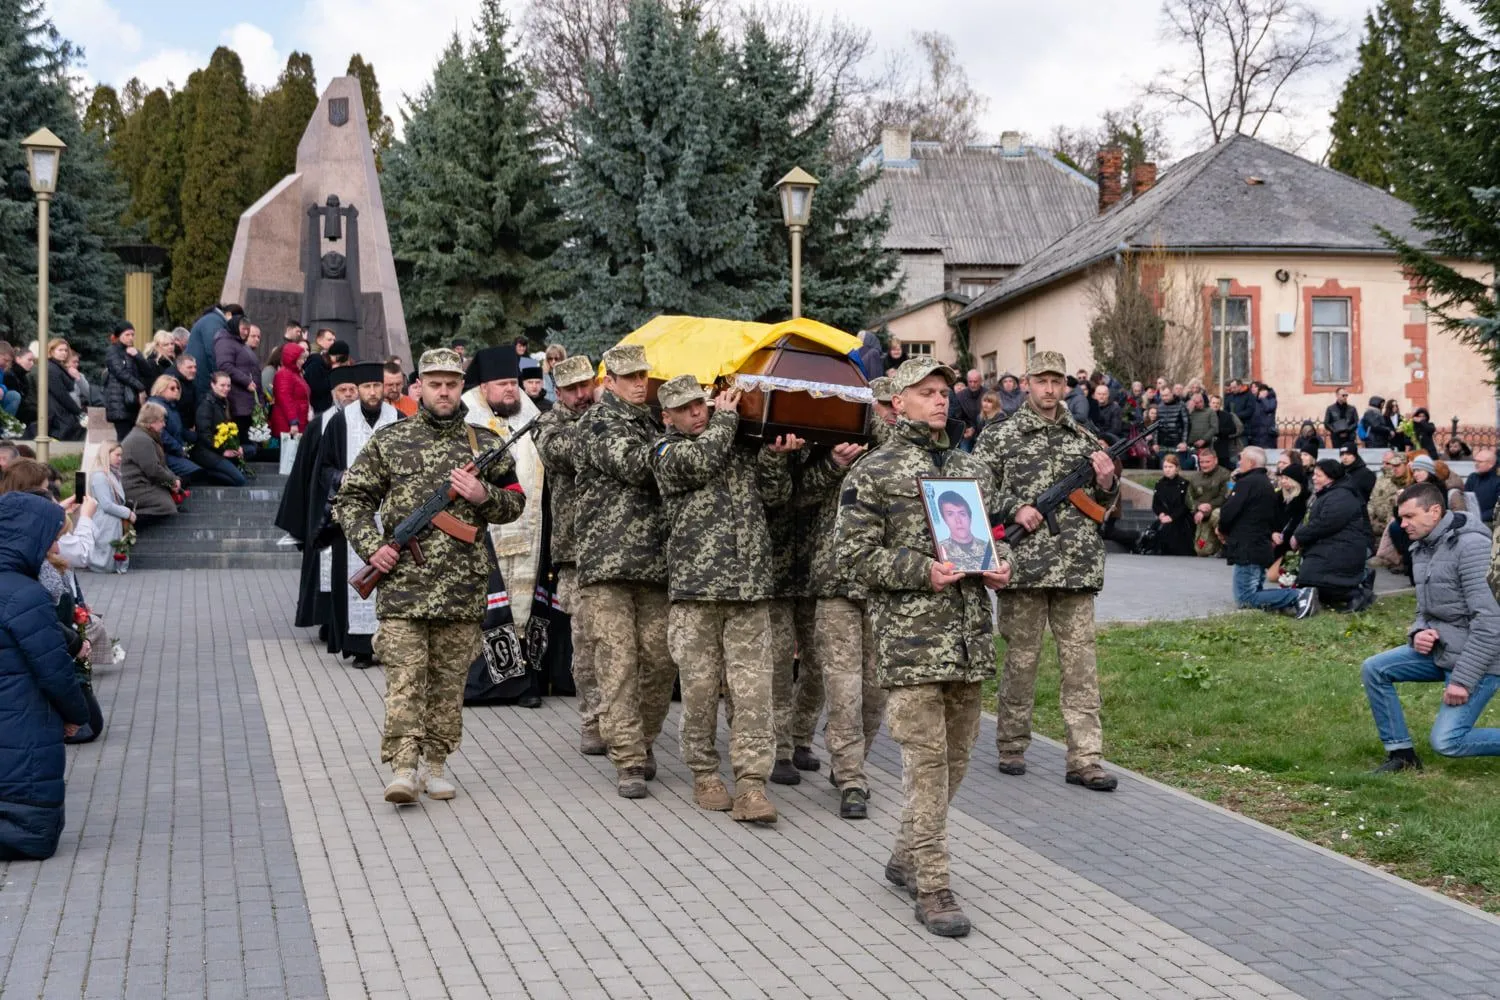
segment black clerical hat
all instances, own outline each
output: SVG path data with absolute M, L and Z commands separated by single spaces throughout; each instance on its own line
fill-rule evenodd
M 384 365 L 379 362 L 365 362 L 352 365 L 345 369 L 339 369 L 338 371 L 347 370 L 353 373 L 351 381 L 357 384 L 376 382 L 383 382 L 384 376 Z
M 475 355 L 466 372 L 464 383 L 466 389 L 487 382 L 502 379 L 519 379 L 518 359 L 513 347 L 487 347 L 482 349 Z
M 541 379 L 543 375 L 540 364 L 534 359 L 529 357 L 519 357 L 519 376 L 521 380 L 532 379 Z
M 358 376 L 358 366 L 346 365 L 331 369 L 331 386 L 335 387 L 347 384 L 358 384 L 360 380 Z

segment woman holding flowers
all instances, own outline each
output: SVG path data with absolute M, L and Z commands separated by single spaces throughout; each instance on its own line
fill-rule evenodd
M 189 456 L 203 471 L 206 482 L 232 486 L 244 486 L 247 480 L 239 465 L 243 460 L 243 452 L 238 439 L 238 427 L 230 413 L 228 401 L 231 387 L 230 376 L 223 372 L 214 372 L 211 378 L 209 391 L 199 404 L 196 416 L 197 439 Z
M 88 561 L 89 568 L 96 572 L 124 572 L 128 564 L 129 539 L 134 537 L 135 513 L 124 503 L 124 490 L 120 479 L 121 447 L 117 443 L 100 449 L 89 477 L 89 493 L 99 505 L 92 518 L 95 528 L 94 541 Z

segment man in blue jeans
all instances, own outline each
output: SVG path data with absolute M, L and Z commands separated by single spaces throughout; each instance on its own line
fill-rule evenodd
M 1228 498 L 1219 511 L 1218 533 L 1223 542 L 1227 562 L 1232 566 L 1234 599 L 1238 607 L 1287 612 L 1303 619 L 1319 609 L 1316 588 L 1263 588 L 1266 570 L 1275 560 L 1273 533 L 1278 525 L 1278 506 L 1276 492 L 1267 475 L 1265 449 L 1251 445 L 1242 450 Z
M 1409 486 L 1398 497 L 1397 516 L 1412 542 L 1412 558 L 1418 601 L 1417 617 L 1408 634 L 1408 644 L 1371 657 L 1363 663 L 1363 680 L 1374 720 L 1388 757 L 1376 773 L 1421 769 L 1394 685 L 1400 682 L 1444 682 L 1443 699 L 1429 737 L 1434 750 L 1444 756 L 1500 756 L 1500 728 L 1475 728 L 1475 723 L 1500 684 L 1500 607 L 1487 582 L 1491 551 L 1491 536 L 1477 516 L 1445 511 L 1442 489 L 1430 482 Z

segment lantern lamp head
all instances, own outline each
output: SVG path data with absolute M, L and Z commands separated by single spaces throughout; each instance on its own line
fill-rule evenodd
M 799 167 L 791 171 L 778 182 L 776 186 L 781 198 L 784 222 L 788 228 L 799 227 L 806 227 L 809 223 L 814 190 L 819 183 L 817 179 Z
M 33 191 L 39 195 L 51 195 L 56 189 L 60 156 L 67 145 L 45 126 L 24 139 L 21 144 L 26 153 L 28 172 Z

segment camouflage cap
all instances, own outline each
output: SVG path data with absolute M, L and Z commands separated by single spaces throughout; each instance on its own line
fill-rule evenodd
M 602 358 L 606 372 L 615 375 L 628 375 L 640 372 L 649 371 L 651 366 L 643 347 L 637 345 L 621 344 L 605 351 Z
M 427 351 L 422 354 L 419 361 L 418 370 L 420 375 L 424 376 L 435 373 L 448 373 L 462 376 L 465 372 L 463 358 L 454 350 L 447 348 L 436 348 Z
M 1047 373 L 1064 376 L 1068 374 L 1065 358 L 1060 352 L 1052 351 L 1039 351 L 1032 356 L 1027 367 L 1027 375 L 1029 376 Z
M 706 393 L 693 375 L 679 375 L 664 383 L 658 390 L 658 401 L 663 409 L 674 409 L 688 405 L 693 402 L 706 400 Z
M 553 364 L 552 373 L 554 384 L 559 387 L 565 387 L 595 378 L 594 368 L 588 357 L 582 354 L 570 356 Z
M 883 403 L 889 403 L 893 395 L 892 380 L 884 375 L 869 381 L 869 387 L 876 400 Z
M 958 376 L 955 370 L 930 356 L 922 355 L 910 359 L 897 368 L 890 378 L 892 394 L 902 392 L 918 383 L 928 376 L 936 374 L 942 376 L 950 386 L 958 381 Z

